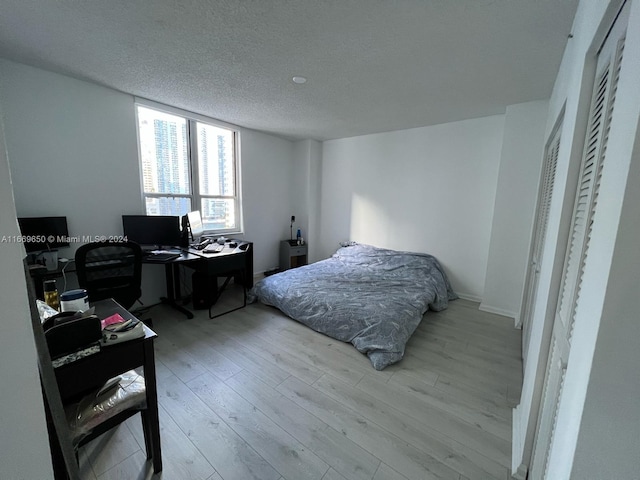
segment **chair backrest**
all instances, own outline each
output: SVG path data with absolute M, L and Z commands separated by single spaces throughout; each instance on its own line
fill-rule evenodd
M 141 295 L 142 249 L 136 242 L 95 242 L 83 245 L 76 251 L 75 258 L 76 270 L 80 288 L 87 290 L 90 302 L 109 298 L 113 298 L 126 309 L 130 308 Z

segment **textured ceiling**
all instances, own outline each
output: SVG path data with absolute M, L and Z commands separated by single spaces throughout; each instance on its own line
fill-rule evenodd
M 0 5 L 0 56 L 96 83 L 246 127 L 294 139 L 309 138 L 321 140 L 416 127 L 502 113 L 507 105 L 549 97 L 577 6 L 577 0 L 117 0 L 1 0 Z M 305 85 L 295 85 L 290 79 L 295 74 L 309 78 Z

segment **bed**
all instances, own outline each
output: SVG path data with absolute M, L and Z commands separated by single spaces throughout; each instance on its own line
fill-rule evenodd
M 402 359 L 406 344 L 428 309 L 438 311 L 447 308 L 449 300 L 457 298 L 445 274 L 435 257 L 427 254 L 397 251 L 366 245 L 357 244 L 339 248 L 331 258 L 269 276 L 259 281 L 249 293 L 248 302 L 258 301 L 276 307 L 291 318 L 335 339 L 351 343 L 361 352 L 367 354 L 374 368 L 380 370 Z

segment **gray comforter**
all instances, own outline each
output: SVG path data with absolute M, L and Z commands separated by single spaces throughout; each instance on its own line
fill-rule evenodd
M 374 368 L 380 370 L 402 359 L 406 343 L 419 324 L 423 315 L 429 308 L 438 311 L 446 308 L 449 300 L 457 298 L 437 260 L 431 255 L 396 251 L 365 245 L 354 245 L 340 248 L 331 258 L 309 265 L 285 271 L 259 280 L 249 294 L 249 301 L 259 300 L 265 304 L 275 306 L 287 315 L 317 331 L 339 340 L 352 343 L 359 351 L 367 354 Z

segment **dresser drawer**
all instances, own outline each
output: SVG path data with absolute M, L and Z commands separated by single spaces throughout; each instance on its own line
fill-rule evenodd
M 289 252 L 291 256 L 307 255 L 307 247 L 305 246 L 298 246 L 294 247 L 290 247 L 290 248 Z

